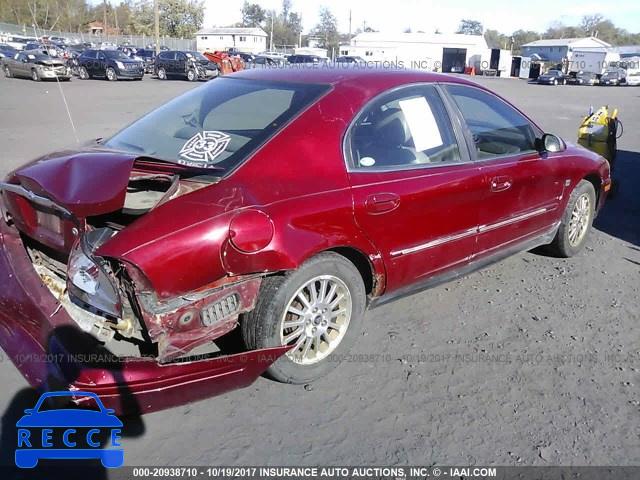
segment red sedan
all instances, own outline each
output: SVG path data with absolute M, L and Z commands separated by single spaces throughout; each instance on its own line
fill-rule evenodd
M 410 71 L 368 70 L 338 66 L 319 69 L 265 69 L 245 71 L 212 81 L 169 102 L 107 140 L 100 139 L 85 148 L 54 153 L 13 171 L 1 186 L 0 345 L 32 385 L 96 392 L 108 409 L 146 411 L 160 409 L 248 385 L 266 371 L 273 379 L 293 383 L 309 382 L 332 370 L 362 331 L 366 309 L 465 274 L 516 253 L 543 245 L 564 258 L 579 252 L 611 185 L 608 163 L 602 157 L 544 132 L 522 113 L 491 91 L 457 77 Z M 246 348 L 231 354 L 225 349 L 225 336 L 238 327 Z

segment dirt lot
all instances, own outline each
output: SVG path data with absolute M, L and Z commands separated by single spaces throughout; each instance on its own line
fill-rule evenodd
M 365 464 L 620 465 L 640 465 L 640 135 L 640 87 L 543 87 L 509 79 L 479 79 L 529 113 L 544 129 L 574 141 L 579 123 L 591 104 L 618 106 L 625 128 L 616 174 L 621 182 L 620 194 L 606 205 L 585 250 L 574 259 L 561 260 L 534 253 L 523 254 L 468 277 L 367 313 L 365 331 L 352 352 L 353 358 L 325 378 L 309 386 L 287 386 L 262 379 L 247 389 L 128 422 L 123 443 L 127 465 L 361 465 Z M 76 142 L 57 84 L 1 78 L 2 108 L 0 115 L 0 175 L 41 153 Z M 194 86 L 183 81 L 163 82 L 146 77 L 143 82 L 78 81 L 63 85 L 80 140 L 106 136 L 170 98 Z M 25 381 L 6 358 L 0 364 L 3 462 L 13 463 L 15 421 L 34 401 Z

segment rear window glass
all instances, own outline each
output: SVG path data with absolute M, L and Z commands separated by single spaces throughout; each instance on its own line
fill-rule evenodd
M 264 142 L 273 136 L 291 119 L 329 90 L 329 85 L 283 83 L 225 78 L 220 78 L 184 94 L 144 117 L 107 141 L 105 145 L 113 149 L 129 151 L 153 158 L 162 159 L 190 167 L 230 170 L 243 161 Z

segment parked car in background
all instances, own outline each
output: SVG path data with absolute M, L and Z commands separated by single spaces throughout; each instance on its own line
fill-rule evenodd
M 5 43 L 0 43 L 0 59 L 6 57 L 13 57 L 18 51 L 17 49 Z
M 539 76 L 536 82 L 540 84 L 555 85 L 560 85 L 558 84 L 566 85 L 568 78 L 564 73 L 559 70 L 549 70 L 549 71 Z
M 79 78 L 85 80 L 91 78 L 98 77 L 105 78 L 110 81 L 115 81 L 121 79 L 126 79 L 141 80 L 144 75 L 144 65 L 142 61 L 132 60 L 122 52 L 117 50 L 102 50 L 93 49 L 86 50 L 77 58 Z
M 269 56 L 262 55 L 255 57 L 253 61 L 245 64 L 246 68 L 274 68 L 283 67 L 287 65 L 287 61 L 282 57 L 274 56 Z
M 339 56 L 335 61 L 336 63 L 349 64 L 364 64 L 365 60 L 361 57 L 357 56 Z
M 327 57 L 322 57 L 315 55 L 292 55 L 287 58 L 287 61 L 291 64 L 321 64 L 329 62 Z
M 178 405 L 250 384 L 268 368 L 269 376 L 283 382 L 305 384 L 326 374 L 338 364 L 361 335 L 367 309 L 465 275 L 512 255 L 544 245 L 555 255 L 568 258 L 581 252 L 611 186 L 609 163 L 599 155 L 545 132 L 518 109 L 488 89 L 462 78 L 406 69 L 251 69 L 220 78 L 184 93 L 107 139 L 70 150 L 51 153 L 14 170 L 0 185 L 0 279 L 0 345 L 35 388 L 54 372 L 60 389 L 96 391 L 107 408 L 136 408 L 138 413 Z M 215 348 L 214 341 L 238 328 L 246 350 L 232 356 Z M 25 357 L 41 358 L 43 352 L 52 353 L 43 361 L 23 361 Z M 392 328 L 409 333 L 402 318 Z M 127 395 L 120 393 L 125 378 Z
M 597 75 L 593 72 L 589 72 L 579 71 L 576 75 L 572 82 L 577 85 L 585 85 L 592 86 L 598 83 Z
M 627 71 L 626 84 L 626 85 L 631 86 L 635 86 L 640 85 L 640 69 L 636 68 L 637 69 L 630 69 Z
M 193 51 L 186 51 L 170 50 L 161 52 L 156 57 L 154 67 L 155 73 L 159 79 L 164 80 L 171 78 L 182 78 L 190 81 L 207 80 L 219 76 L 219 68 L 217 63 L 213 62 L 200 53 Z
M 620 86 L 626 82 L 627 74 L 626 70 L 617 68 L 615 69 L 608 69 L 600 78 L 599 84 L 605 86 Z
M 228 51 L 229 56 L 236 56 L 242 58 L 242 59 L 245 63 L 252 62 L 255 60 L 256 56 L 252 54 L 248 53 L 232 51 Z
M 140 49 L 136 51 L 136 55 L 143 61 L 145 69 L 145 73 L 154 73 L 154 65 L 156 54 L 155 50 L 151 49 Z
M 64 81 L 69 81 L 72 75 L 71 70 L 67 65 L 65 60 L 59 58 L 53 57 L 36 50 L 31 51 L 22 51 L 15 54 L 13 58 L 9 57 L 2 58 L 0 62 L 3 71 L 6 77 L 15 77 L 30 78 L 34 81 L 39 81 L 45 79 L 58 79 Z

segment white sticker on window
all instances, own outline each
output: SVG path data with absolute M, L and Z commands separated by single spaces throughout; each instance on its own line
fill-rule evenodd
M 194 166 L 199 166 L 206 167 L 208 163 L 212 163 L 219 155 L 223 153 L 232 138 L 224 133 L 217 131 L 204 131 L 194 136 L 186 142 L 179 153 L 180 156 L 193 163 L 181 162 L 187 165 Z
M 30 59 L 35 59 L 35 55 L 29 54 L 28 57 Z
M 432 111 L 425 97 L 420 97 L 398 101 L 403 112 L 412 136 L 416 151 L 423 151 L 443 145 L 443 141 L 436 121 Z

